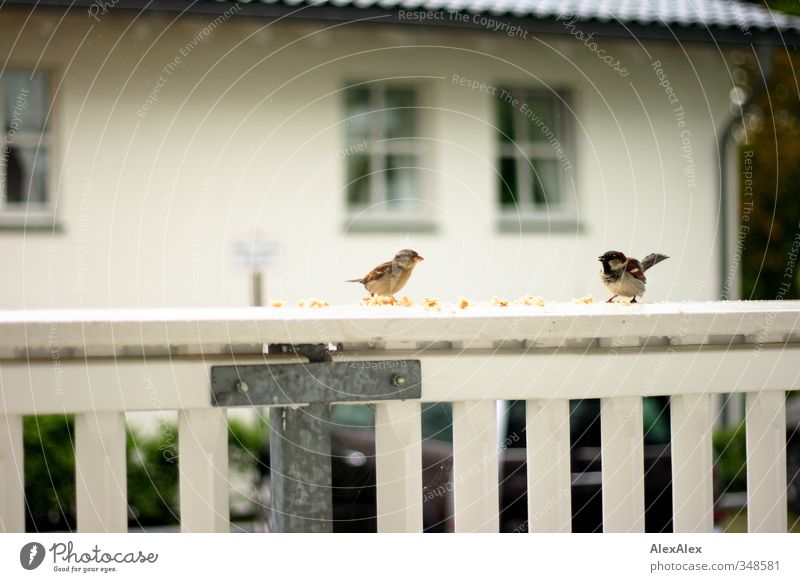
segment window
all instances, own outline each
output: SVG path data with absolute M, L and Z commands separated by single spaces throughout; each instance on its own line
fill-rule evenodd
M 549 91 L 514 91 L 505 89 L 498 92 L 497 111 L 497 121 L 499 146 L 498 179 L 499 202 L 502 219 L 508 224 L 526 221 L 536 224 L 548 224 L 553 221 L 575 222 L 575 214 L 570 173 L 572 169 L 571 160 L 565 152 L 567 137 L 566 109 L 563 96 Z
M 384 83 L 350 84 L 344 92 L 346 120 L 346 141 L 344 153 L 347 207 L 351 218 L 357 221 L 389 224 L 398 220 L 419 218 L 422 182 L 420 173 L 419 114 L 419 92 L 414 86 Z
M 53 223 L 48 184 L 48 169 L 51 146 L 46 122 L 49 106 L 49 93 L 47 80 L 44 75 L 11 69 L 4 72 L 0 78 L 0 125 L 3 131 L 3 138 L 0 144 L 0 226 Z

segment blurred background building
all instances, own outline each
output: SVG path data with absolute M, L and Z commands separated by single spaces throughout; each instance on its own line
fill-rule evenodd
M 558 302 L 589 293 L 603 298 L 596 256 L 614 248 L 639 256 L 657 250 L 673 256 L 652 275 L 648 301 L 718 299 L 726 276 L 723 254 L 735 252 L 735 189 L 726 208 L 719 194 L 724 129 L 736 114 L 733 49 L 796 38 L 800 22 L 748 4 L 710 0 L 702 2 L 599 4 L 587 2 L 455 2 L 436 14 L 437 3 L 393 4 L 157 3 L 117 2 L 72 4 L 12 2 L 2 8 L 0 43 L 5 140 L 0 221 L 3 308 L 88 307 L 239 306 L 252 303 L 251 265 L 265 274 L 261 299 L 319 296 L 338 304 L 359 300 L 361 289 L 342 281 L 362 274 L 400 248 L 413 247 L 427 258 L 406 290 L 412 296 L 489 298 L 533 293 Z

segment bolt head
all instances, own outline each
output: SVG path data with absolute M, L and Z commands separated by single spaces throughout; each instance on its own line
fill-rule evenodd
M 402 375 L 398 374 L 397 374 L 392 377 L 392 384 L 397 387 L 401 387 L 406 385 L 407 381 L 406 377 Z
M 235 386 L 235 391 L 243 393 L 247 393 L 249 389 L 249 387 L 247 383 L 243 381 L 238 381 Z

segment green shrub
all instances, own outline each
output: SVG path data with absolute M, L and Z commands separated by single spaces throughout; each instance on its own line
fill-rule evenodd
M 263 465 L 268 429 L 263 421 L 256 423 L 246 422 L 236 418 L 229 418 L 229 462 L 230 500 L 230 512 L 232 520 L 249 520 L 255 518 L 258 513 L 260 487 L 265 470 Z
M 129 427 L 127 433 L 127 457 L 129 520 L 132 525 L 148 526 L 159 525 L 173 525 L 178 523 L 178 467 L 177 426 L 172 422 L 160 421 L 158 434 L 145 438 Z
M 26 531 L 74 530 L 76 526 L 76 503 L 74 445 L 74 421 L 72 415 L 54 415 L 50 416 L 32 416 L 23 418 L 23 442 L 25 475 Z
M 716 430 L 712 436 L 713 448 L 717 466 L 722 483 L 724 492 L 741 491 L 746 491 L 746 453 L 745 426 L 743 422 L 740 426 Z
M 268 428 L 263 421 L 256 423 L 251 423 L 243 421 L 237 418 L 232 418 L 228 420 L 229 443 L 231 450 L 230 454 L 233 455 L 235 451 L 242 451 L 244 457 L 248 457 L 254 459 L 258 459 L 266 445 L 266 436 L 268 433 Z M 245 464 L 250 465 L 250 461 Z
M 26 531 L 70 531 L 76 528 L 76 506 L 74 440 L 74 419 L 72 415 L 25 416 L 24 422 L 25 492 L 27 510 Z M 130 526 L 167 526 L 178 524 L 178 448 L 177 427 L 174 422 L 160 420 L 156 434 L 146 435 L 129 427 L 127 431 L 127 481 Z M 229 423 L 230 463 L 231 471 L 252 479 L 254 489 L 257 482 L 260 457 L 265 445 L 266 428 L 261 424 L 253 425 L 233 418 Z

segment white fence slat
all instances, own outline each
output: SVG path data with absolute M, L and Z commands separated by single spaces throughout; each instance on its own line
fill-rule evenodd
M 383 402 L 376 405 L 375 433 L 376 443 L 377 520 L 379 532 L 423 532 L 422 485 L 421 413 L 419 402 L 412 401 Z
M 75 444 L 77 527 L 80 533 L 113 532 L 127 532 L 128 528 L 127 482 L 126 459 L 126 435 L 125 418 L 122 412 L 88 412 L 75 415 Z
M 21 415 L 0 415 L 0 476 L 0 533 L 23 533 L 25 529 L 23 434 L 23 419 Z
M 601 439 L 603 527 L 603 532 L 644 532 L 644 478 L 643 455 L 643 410 L 641 397 L 619 397 L 601 399 Z
M 529 400 L 526 404 L 527 479 L 528 487 L 528 518 L 529 532 L 562 532 L 567 533 L 571 531 L 571 482 L 569 401 L 562 399 L 556 400 Z
M 499 501 L 498 456 L 496 404 L 494 400 L 453 402 L 453 471 L 455 532 L 474 532 L 495 533 L 499 532 Z
M 692 394 L 688 395 L 673 396 L 670 401 L 671 433 L 672 490 L 674 525 L 674 532 L 679 533 L 713 532 L 713 481 L 711 432 L 713 428 L 711 394 Z
M 179 411 L 179 446 L 180 512 L 181 528 L 183 532 L 230 532 L 229 511 L 228 449 L 227 415 L 225 410 L 220 408 L 208 409 L 192 409 Z
M 787 529 L 787 502 L 786 489 L 787 483 L 786 466 L 786 423 L 785 394 L 781 392 L 759 392 L 746 394 L 746 424 L 748 527 L 749 532 L 770 532 L 785 533 Z

